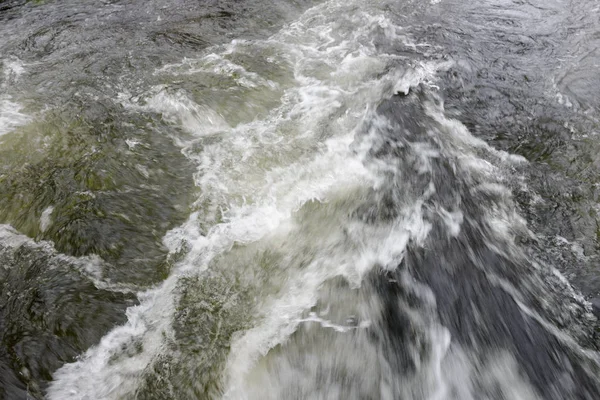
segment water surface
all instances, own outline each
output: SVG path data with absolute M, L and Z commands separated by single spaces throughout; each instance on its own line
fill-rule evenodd
M 67 399 L 590 399 L 600 399 L 598 322 L 587 299 L 600 295 L 598 208 L 599 6 L 596 1 L 323 1 L 53 1 L 3 1 L 0 5 L 0 398 Z

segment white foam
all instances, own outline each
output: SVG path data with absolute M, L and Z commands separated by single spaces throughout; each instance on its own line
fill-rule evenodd
M 137 140 L 133 139 L 126 139 L 125 141 L 129 149 L 130 150 L 134 150 L 136 146 L 141 144 L 141 142 Z
M 300 323 L 308 323 L 312 322 L 317 323 L 322 327 L 332 329 L 337 332 L 344 333 L 357 329 L 370 327 L 370 321 L 362 321 L 357 325 L 342 325 L 334 323 L 317 315 L 316 313 L 310 311 L 308 317 L 300 319 L 295 322 Z
M 228 130 L 229 127 L 222 117 L 207 107 L 197 104 L 190 99 L 182 92 L 176 92 L 170 95 L 164 91 L 160 91 L 155 95 L 147 99 L 146 109 L 163 113 L 163 117 L 172 123 L 180 125 L 189 133 L 195 136 L 204 136 L 216 133 L 222 130 Z
M 7 81 L 11 80 L 15 81 L 19 79 L 21 75 L 25 72 L 25 64 L 19 59 L 15 57 L 10 57 L 10 58 L 3 60 L 3 67 L 5 79 Z
M 41 232 L 45 232 L 47 230 L 51 223 L 51 216 L 54 209 L 54 207 L 52 206 L 48 206 L 42 213 L 40 220 L 40 230 Z
M 0 137 L 11 132 L 16 128 L 31 121 L 28 115 L 21 113 L 22 106 L 13 102 L 6 96 L 3 98 L 0 97 Z
M 52 399 L 92 399 L 121 398 L 134 391 L 137 386 L 140 375 L 165 344 L 165 340 L 172 336 L 170 321 L 174 311 L 173 297 L 163 295 L 174 290 L 177 280 L 176 276 L 172 276 L 157 288 L 138 295 L 140 302 L 138 306 L 128 308 L 126 313 L 128 320 L 127 324 L 116 328 L 103 337 L 100 343 L 87 351 L 77 362 L 65 365 L 54 374 L 54 383 L 49 387 L 48 397 Z M 123 350 L 132 348 L 139 344 L 143 344 L 143 349 L 134 357 L 123 354 Z
M 0 137 L 11 132 L 16 128 L 29 122 L 30 121 L 30 117 L 22 113 L 21 114 L 22 106 L 12 101 L 12 97 L 7 94 L 0 94 Z M 0 87 L 0 92 L 4 92 L 10 84 L 15 83 L 25 71 L 23 63 L 19 59 L 12 57 L 2 61 L 3 65 L 4 79 Z
M 25 244 L 31 244 L 35 245 L 35 242 L 29 238 L 25 235 L 20 234 L 13 228 L 9 225 L 4 224 L 0 224 L 0 241 L 3 246 L 7 246 L 12 248 L 16 248 Z

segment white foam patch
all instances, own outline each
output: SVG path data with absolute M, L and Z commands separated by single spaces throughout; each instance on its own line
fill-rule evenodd
M 3 66 L 4 76 L 6 81 L 12 80 L 15 81 L 19 79 L 21 75 L 25 72 L 25 64 L 19 59 L 15 57 L 10 57 L 10 58 L 3 60 Z
M 134 139 L 126 139 L 125 141 L 129 149 L 129 150 L 133 151 L 135 148 L 137 146 L 143 143 Z
M 29 122 L 30 122 L 30 117 L 20 112 L 23 107 L 20 104 L 13 102 L 11 97 L 7 94 L 2 94 L 10 84 L 17 82 L 20 77 L 25 71 L 24 65 L 19 59 L 12 57 L 2 61 L 3 65 L 4 80 L 0 86 L 0 137 L 11 132 L 16 128 Z
M 40 220 L 40 230 L 41 232 L 45 232 L 51 224 L 51 216 L 54 209 L 54 207 L 50 206 L 49 205 L 42 213 Z
M 22 106 L 13 102 L 8 98 L 0 98 L 0 137 L 13 131 L 18 127 L 27 124 L 31 120 L 28 115 L 21 113 Z
M 357 329 L 366 328 L 370 326 L 370 321 L 362 321 L 357 325 L 342 325 L 334 323 L 317 315 L 316 313 L 310 312 L 308 316 L 305 318 L 300 319 L 295 322 L 300 323 L 318 323 L 321 327 L 326 328 L 332 329 L 337 332 L 344 333 Z
M 454 61 L 446 61 L 444 62 L 419 62 L 415 68 L 408 69 L 396 83 L 394 87 L 395 93 L 399 93 L 408 94 L 411 88 L 420 84 L 424 84 L 435 89 L 435 78 L 437 73 L 447 70 L 454 65 Z
M 16 248 L 21 246 L 25 244 L 33 245 L 37 246 L 34 241 L 25 235 L 22 235 L 9 225 L 0 224 L 0 242 L 3 246 L 7 246 L 12 248 Z
M 197 104 L 190 99 L 182 92 L 177 92 L 170 94 L 162 91 L 147 100 L 147 109 L 158 112 L 163 113 L 163 117 L 174 124 L 180 125 L 189 133 L 195 136 L 205 136 L 229 129 L 229 127 L 222 117 L 207 107 Z

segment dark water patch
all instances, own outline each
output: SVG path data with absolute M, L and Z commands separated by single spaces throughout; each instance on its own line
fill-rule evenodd
M 60 252 L 76 256 L 95 254 L 112 263 L 114 269 L 105 273 L 118 281 L 148 283 L 161 281 L 168 272 L 163 264 L 167 251 L 162 244 L 162 238 L 167 230 L 182 223 L 187 214 L 187 206 L 194 190 L 191 178 L 193 167 L 161 129 L 167 129 L 163 123 L 151 116 L 116 114 L 113 106 L 108 107 L 113 109 L 81 110 L 88 118 L 50 112 L 41 120 L 24 127 L 10 136 L 3 138 L 0 201 L 0 220 L 35 238 L 53 241 Z M 52 206 L 49 226 L 45 229 L 40 225 L 43 212 Z
M 45 385 L 51 378 L 51 373 L 65 362 L 71 362 L 90 346 L 96 344 L 104 334 L 116 324 L 124 322 L 124 308 L 135 304 L 135 295 L 98 289 L 83 272 L 85 265 L 60 257 L 49 245 L 35 243 L 13 231 L 3 228 L 3 238 L 7 239 L 6 233 L 13 236 L 14 245 L 4 243 L 0 244 L 0 290 L 1 361 L 3 373 L 0 378 L 2 390 L 7 399 L 27 398 L 27 394 L 41 399 Z
M 113 263 L 114 270 L 105 272 L 112 278 L 121 281 L 148 283 L 162 280 L 168 270 L 161 270 L 167 252 L 162 243 L 162 238 L 167 230 L 182 223 L 187 214 L 187 205 L 193 192 L 192 167 L 169 138 L 159 131 L 163 123 L 149 116 L 136 116 L 130 119 L 101 113 L 102 120 L 77 117 L 71 120 L 67 115 L 51 113 L 42 120 L 28 125 L 4 140 L 1 152 L 3 161 L 0 185 L 1 221 L 12 225 L 32 237 L 53 241 L 60 252 L 77 256 L 96 254 Z M 46 230 L 40 225 L 43 211 L 52 206 L 51 221 Z
M 169 44 L 185 47 L 191 48 L 195 50 L 203 49 L 210 45 L 210 43 L 198 36 L 191 34 L 182 32 L 172 31 L 164 31 L 162 32 L 157 32 L 150 35 L 151 40 L 156 41 L 164 41 Z

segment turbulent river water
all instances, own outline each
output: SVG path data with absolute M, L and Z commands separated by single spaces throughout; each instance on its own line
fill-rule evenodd
M 246 0 L 204 1 L 182 0 L 0 0 L 0 399 L 211 399 L 600 400 L 600 327 L 590 300 L 600 296 L 599 242 L 600 238 L 600 3 L 595 0 Z

